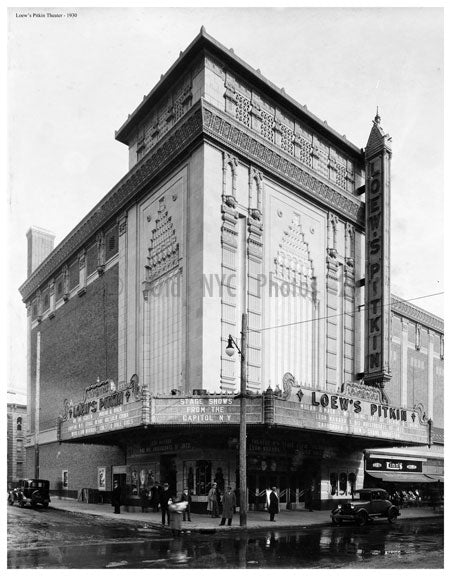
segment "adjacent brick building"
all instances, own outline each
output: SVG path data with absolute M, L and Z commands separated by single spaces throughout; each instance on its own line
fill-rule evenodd
M 391 142 L 376 115 L 364 153 L 203 31 L 196 38 L 115 134 L 129 149 L 130 171 L 33 271 L 20 289 L 29 314 L 29 474 L 34 468 L 34 442 L 39 443 L 39 474 L 50 479 L 53 490 L 110 489 L 113 476 L 122 482 L 130 505 L 138 502 L 140 488 L 165 480 L 179 493 L 184 485 L 192 489 L 194 505 L 203 506 L 210 483 L 238 485 L 237 449 L 239 416 L 240 358 L 226 353 L 229 336 L 239 340 L 243 313 L 248 321 L 246 356 L 249 502 L 256 506 L 268 485 L 280 486 L 283 502 L 298 505 L 306 488 L 312 488 L 316 506 L 329 506 L 369 480 L 390 481 L 390 476 L 366 473 L 365 454 L 397 446 L 401 460 L 414 461 L 401 447 L 421 446 L 423 463 L 410 478 L 420 485 L 435 481 L 444 474 L 441 467 L 428 468 L 428 453 L 443 463 L 443 320 L 391 295 L 389 232 Z
M 13 396 L 8 393 L 7 414 L 7 479 L 8 485 L 12 485 L 19 480 L 25 477 L 26 463 L 26 443 L 27 417 L 27 406 L 24 400 L 20 400 L 15 393 Z

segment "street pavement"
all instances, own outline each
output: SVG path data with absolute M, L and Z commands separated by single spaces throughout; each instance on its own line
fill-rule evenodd
M 103 517 L 120 521 L 135 522 L 141 524 L 143 528 L 163 528 L 161 524 L 161 513 L 151 511 L 145 512 L 125 511 L 123 506 L 120 515 L 114 514 L 112 506 L 108 504 L 92 504 L 69 499 L 52 497 L 50 506 L 54 509 Z M 330 510 L 315 510 L 311 512 L 302 508 L 298 510 L 290 510 L 282 509 L 276 517 L 275 523 L 269 521 L 269 513 L 261 511 L 248 511 L 247 530 L 252 531 L 278 527 L 286 529 L 303 528 L 313 525 L 322 525 L 330 523 Z M 212 518 L 207 514 L 195 514 L 191 513 L 191 522 L 182 522 L 182 530 L 202 533 L 218 531 L 241 531 L 247 529 L 239 526 L 239 512 L 234 515 L 232 526 L 219 526 L 220 518 Z M 410 507 L 401 509 L 401 515 L 398 521 L 419 518 L 439 517 L 443 515 L 443 511 L 436 511 L 429 507 Z M 169 529 L 166 525 L 165 529 Z

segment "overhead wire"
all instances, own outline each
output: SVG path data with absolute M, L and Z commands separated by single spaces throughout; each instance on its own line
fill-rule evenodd
M 342 312 L 342 313 L 320 317 L 321 318 L 313 318 L 285 324 L 267 327 L 259 329 L 248 328 L 248 332 L 262 332 L 268 330 L 282 328 L 301 324 L 326 320 L 343 316 L 350 313 L 348 312 Z M 407 299 L 400 299 L 401 303 L 409 302 L 441 295 L 443 295 L 444 291 Z M 355 308 L 353 312 L 358 313 L 363 311 L 368 307 L 363 304 Z M 386 306 L 392 305 L 392 302 L 389 303 L 391 304 L 379 305 L 375 308 L 382 308 Z

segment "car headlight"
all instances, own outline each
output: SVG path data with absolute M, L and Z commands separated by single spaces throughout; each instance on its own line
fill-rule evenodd
M 341 510 L 342 506 L 341 504 L 338 504 L 337 509 L 340 510 Z
M 355 508 L 355 506 L 351 504 L 350 507 L 351 510 L 354 510 Z

